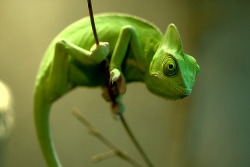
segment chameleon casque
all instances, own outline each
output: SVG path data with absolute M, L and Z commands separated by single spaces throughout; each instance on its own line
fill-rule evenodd
M 37 134 L 43 154 L 49 167 L 57 167 L 61 166 L 54 149 L 49 130 L 49 113 L 53 102 L 77 86 L 94 87 L 99 87 L 103 88 L 105 93 L 107 74 L 106 76 L 103 64 L 105 58 L 110 61 L 109 67 L 110 77 L 111 83 L 117 83 L 120 94 L 124 94 L 125 88 L 123 83 L 127 83 L 137 81 L 144 82 L 149 90 L 153 93 L 167 99 L 174 100 L 178 100 L 190 95 L 196 76 L 199 71 L 199 67 L 195 59 L 191 56 L 183 52 L 182 42 L 175 24 L 170 24 L 164 34 L 153 24 L 143 19 L 134 16 L 123 14 L 103 14 L 95 16 L 95 23 L 100 41 L 100 45 L 95 45 L 95 42 L 90 24 L 89 17 L 84 18 L 68 26 L 52 41 L 46 53 L 39 70 L 35 86 L 34 101 L 34 117 Z M 122 105 L 122 95 L 119 95 L 115 100 Z M 114 112 L 122 112 L 123 108 L 121 107 Z

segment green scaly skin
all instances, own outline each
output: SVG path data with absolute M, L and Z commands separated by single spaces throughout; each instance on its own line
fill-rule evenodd
M 199 67 L 194 58 L 184 53 L 180 37 L 176 27 L 171 23 L 164 36 L 158 28 L 151 23 L 137 17 L 123 14 L 104 14 L 95 16 L 95 22 L 99 39 L 101 42 L 99 46 L 94 46 L 95 42 L 90 24 L 89 17 L 84 18 L 72 24 L 66 28 L 53 40 L 46 53 L 39 70 L 35 86 L 34 103 L 34 115 L 37 134 L 44 157 L 49 167 L 57 167 L 61 166 L 60 162 L 55 153 L 50 136 L 49 125 L 49 112 L 53 102 L 69 91 L 77 86 L 96 87 L 105 87 L 105 72 L 102 61 L 107 57 L 110 61 L 110 72 L 111 76 L 110 80 L 117 83 L 123 74 L 127 83 L 134 81 L 144 82 L 149 90 L 153 93 L 167 99 L 177 100 L 188 96 L 191 92 L 195 77 L 199 71 Z M 122 99 L 120 95 L 116 100 L 122 103 Z

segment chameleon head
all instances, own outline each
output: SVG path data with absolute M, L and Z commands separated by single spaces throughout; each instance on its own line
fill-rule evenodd
M 148 74 L 145 81 L 148 88 L 151 92 L 156 94 L 167 99 L 177 100 L 185 97 L 191 94 L 192 89 L 196 76 L 199 71 L 199 67 L 195 59 L 191 56 L 184 53 L 180 36 L 176 27 L 174 24 L 170 24 L 167 29 L 162 41 L 157 50 L 151 61 Z

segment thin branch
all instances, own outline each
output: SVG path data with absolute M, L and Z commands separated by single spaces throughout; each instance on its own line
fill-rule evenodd
M 149 167 L 153 167 L 153 165 L 150 161 L 146 154 L 136 139 L 128 125 L 123 115 L 121 114 L 120 113 L 120 117 L 122 124 L 126 131 L 128 135 L 139 152 L 148 166 Z
M 96 155 L 92 157 L 93 162 L 98 162 L 102 160 L 116 156 L 117 156 L 117 151 L 116 150 L 112 150 L 110 151 Z
M 103 154 L 98 155 L 94 157 L 94 160 L 100 160 L 111 157 L 111 156 L 116 155 L 125 160 L 135 167 L 143 167 L 133 159 L 127 154 L 114 145 L 109 141 L 99 132 L 83 117 L 77 109 L 73 109 L 72 113 L 77 119 L 78 120 L 89 130 L 90 134 L 91 134 L 96 137 L 103 143 L 111 149 L 112 150 L 108 152 Z
M 96 45 L 99 45 L 99 42 L 96 30 L 95 25 L 93 13 L 92 7 L 91 0 L 87 0 L 89 13 L 91 24 L 93 33 L 96 43 Z

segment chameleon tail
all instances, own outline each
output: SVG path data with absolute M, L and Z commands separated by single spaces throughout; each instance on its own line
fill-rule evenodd
M 61 165 L 57 156 L 51 139 L 49 127 L 49 114 L 52 103 L 47 101 L 45 97 L 44 99 L 43 96 L 38 95 L 37 91 L 34 97 L 34 116 L 36 129 L 37 135 L 40 145 L 43 155 L 44 156 L 48 166 L 51 167 L 61 167 Z

